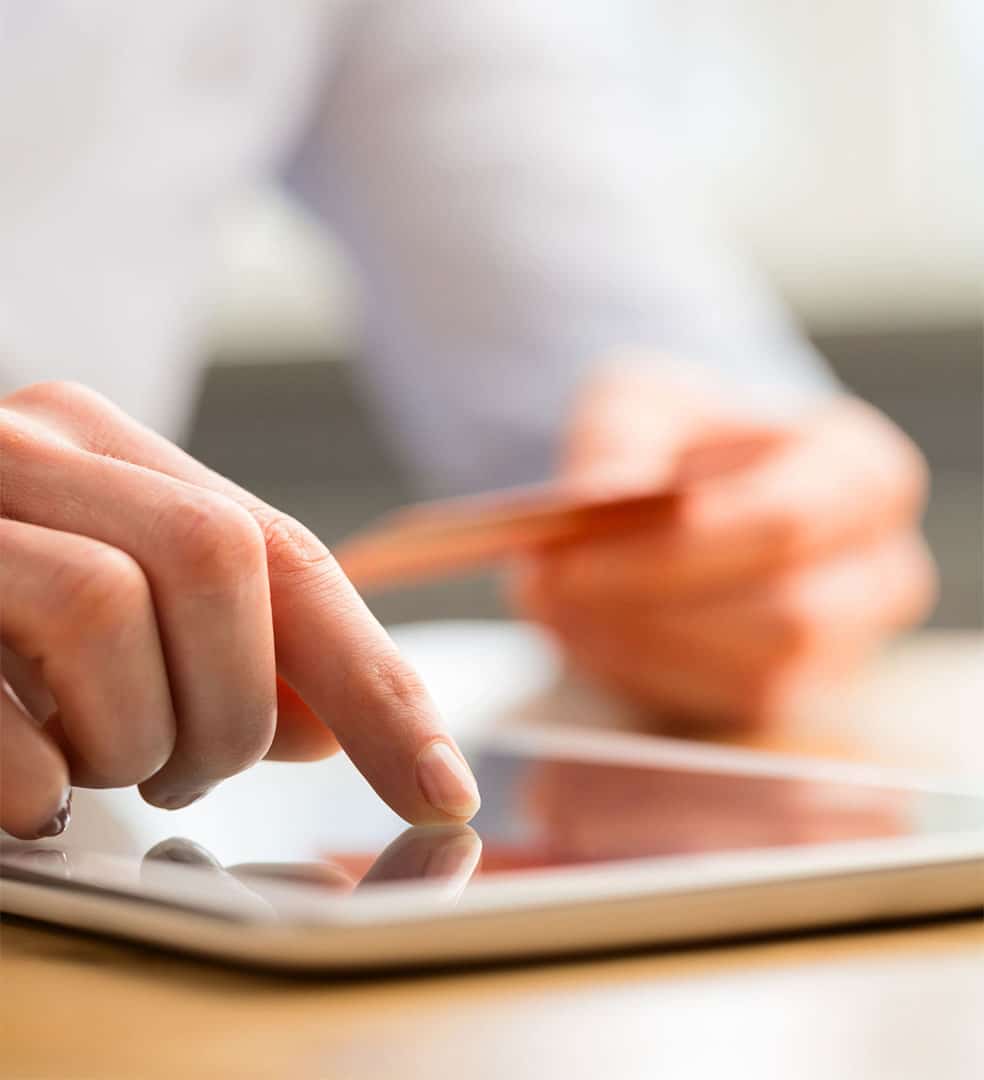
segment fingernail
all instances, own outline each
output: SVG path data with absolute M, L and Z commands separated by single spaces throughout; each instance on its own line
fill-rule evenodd
M 425 798 L 432 807 L 454 817 L 468 819 L 476 813 L 480 805 L 480 798 L 476 782 L 467 764 L 445 741 L 434 741 L 424 748 L 417 758 L 417 777 L 420 788 Z
M 71 790 L 68 790 L 64 796 L 59 810 L 37 833 L 38 838 L 51 838 L 61 835 L 67 827 L 71 818 Z
M 163 808 L 169 810 L 178 810 L 186 807 L 204 797 L 210 789 L 206 789 L 189 794 L 180 794 L 163 798 L 159 800 L 158 805 Z

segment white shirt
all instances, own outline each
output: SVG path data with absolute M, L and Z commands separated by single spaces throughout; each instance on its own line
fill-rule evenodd
M 544 0 L 526 5 L 487 0 L 183 0 L 137 5 L 121 0 L 0 0 L 0 377 L 9 387 L 47 377 L 83 380 L 166 434 L 177 433 L 196 379 L 200 298 L 217 208 L 242 184 L 277 173 L 341 234 L 364 279 L 370 336 L 363 374 L 396 448 L 434 490 L 463 490 L 543 477 L 576 382 L 600 356 L 625 343 L 651 346 L 655 365 L 668 353 L 729 374 L 748 400 L 786 403 L 829 390 L 831 379 L 764 284 L 721 238 L 689 193 L 669 140 L 654 132 L 628 27 L 604 0 Z

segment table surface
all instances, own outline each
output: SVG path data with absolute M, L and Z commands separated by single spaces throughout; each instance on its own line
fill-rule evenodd
M 247 972 L 18 920 L 6 919 L 0 938 L 0 1076 L 15 1078 L 200 1076 L 371 1077 L 627 1077 L 748 1075 L 763 1078 L 979 1079 L 984 1073 L 984 919 L 975 917 L 896 927 L 820 934 L 717 946 L 380 978 L 293 978 Z M 933 762 L 947 758 L 967 776 L 984 776 L 984 638 L 934 635 L 906 645 L 881 662 L 839 704 L 836 738 L 818 737 L 817 745 L 844 745 L 843 733 L 866 720 L 863 754 L 898 760 L 919 757 L 919 730 L 932 732 Z

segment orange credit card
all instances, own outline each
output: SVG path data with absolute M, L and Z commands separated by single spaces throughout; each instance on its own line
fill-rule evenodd
M 609 494 L 580 492 L 553 484 L 424 503 L 396 511 L 335 547 L 334 553 L 345 573 L 358 588 L 368 590 L 423 580 L 475 568 L 530 551 L 620 529 L 668 522 L 683 495 L 693 486 L 739 468 L 775 444 L 774 436 L 716 441 L 713 446 L 694 448 L 679 462 L 668 482 L 658 487 Z
M 358 588 L 371 589 L 425 579 L 477 567 L 529 550 L 639 523 L 667 512 L 675 497 L 671 493 L 656 492 L 610 497 L 570 496 L 546 486 L 422 504 L 397 511 L 336 547 L 333 552 L 348 577 Z

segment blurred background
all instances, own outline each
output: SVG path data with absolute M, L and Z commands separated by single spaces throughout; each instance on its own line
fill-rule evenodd
M 886 411 L 919 443 L 932 464 L 933 490 L 926 528 L 944 577 L 936 625 L 967 628 L 984 626 L 984 476 L 984 197 L 984 6 L 976 0 L 834 0 L 818 5 L 766 0 L 707 0 L 691 5 L 623 0 L 612 6 L 612 17 L 630 19 L 644 69 L 648 44 L 662 35 L 659 56 L 673 61 L 650 66 L 654 138 L 672 139 L 686 169 L 753 260 L 766 271 L 845 384 Z M 339 246 L 319 231 L 276 189 L 243 190 L 224 210 L 211 295 L 207 367 L 187 441 L 192 452 L 309 524 L 329 543 L 416 494 L 376 433 L 350 375 L 362 347 L 359 287 Z M 500 612 L 494 586 L 486 576 L 378 597 L 373 606 L 386 621 Z

